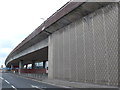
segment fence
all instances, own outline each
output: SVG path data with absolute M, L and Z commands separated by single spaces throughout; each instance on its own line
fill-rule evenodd
M 46 69 L 21 69 L 21 73 L 19 74 L 18 71 L 20 70 L 17 69 L 15 69 L 8 72 L 7 70 L 8 73 L 13 73 L 19 75 L 26 77 L 35 79 L 40 80 L 47 79 L 48 75 L 46 72 Z

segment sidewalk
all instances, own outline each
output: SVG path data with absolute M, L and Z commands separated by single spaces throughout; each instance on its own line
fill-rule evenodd
M 74 82 L 65 81 L 61 80 L 58 80 L 54 79 L 56 80 L 44 79 L 46 80 L 42 80 L 45 82 L 54 84 L 68 87 L 75 88 L 119 88 L 117 87 L 112 86 L 98 85 L 86 83 Z

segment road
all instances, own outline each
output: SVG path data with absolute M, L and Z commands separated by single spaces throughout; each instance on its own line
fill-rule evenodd
M 49 84 L 44 83 L 36 81 L 26 78 L 16 75 L 9 73 L 3 73 L 1 77 L 0 75 L 0 79 L 2 82 L 2 90 L 7 90 L 5 89 L 9 90 L 7 89 L 14 90 L 21 90 L 26 89 L 24 90 L 28 89 L 31 90 L 29 89 L 36 90 L 44 90 L 55 89 L 56 90 L 56 88 L 59 88 L 60 89 L 60 87 L 51 85 Z M 63 88 L 61 89 L 62 90 L 63 90 Z
M 73 88 L 66 88 L 60 87 L 53 85 L 45 83 L 31 79 L 20 76 L 14 74 L 8 73 L 0 73 L 0 90 L 1 90 L 2 87 L 2 90 L 85 90 L 83 89 L 75 88 L 77 89 Z M 113 88 L 109 89 L 111 88 L 105 89 L 107 88 L 103 89 L 102 90 L 119 90 L 117 88 Z M 94 88 L 90 89 L 90 90 L 100 90 L 102 89 L 92 89 Z M 85 89 L 88 90 L 89 90 L 89 89 Z

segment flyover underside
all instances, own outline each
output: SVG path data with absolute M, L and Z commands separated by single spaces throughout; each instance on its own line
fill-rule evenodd
M 21 59 L 24 63 L 25 64 L 31 64 L 34 60 L 35 62 L 39 61 L 40 62 L 49 60 L 48 59 L 48 47 L 48 46 L 41 49 L 34 52 L 28 54 L 20 57 L 16 59 L 11 61 L 7 66 L 11 67 L 10 66 L 10 65 L 17 66 L 19 65 L 19 61 L 21 61 Z

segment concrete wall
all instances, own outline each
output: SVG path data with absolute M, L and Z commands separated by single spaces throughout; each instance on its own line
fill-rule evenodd
M 48 77 L 52 79 L 59 79 L 78 82 L 92 83 L 108 85 L 118 85 L 118 5 L 116 4 L 110 4 L 112 5 L 108 5 L 108 6 L 96 11 L 93 13 L 89 15 L 84 17 L 77 21 L 72 23 L 71 24 L 52 34 L 49 38 L 49 54 L 48 58 L 49 64 L 49 72 Z

